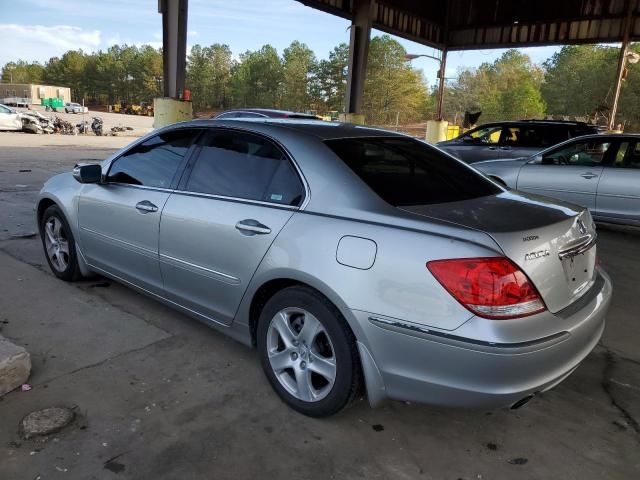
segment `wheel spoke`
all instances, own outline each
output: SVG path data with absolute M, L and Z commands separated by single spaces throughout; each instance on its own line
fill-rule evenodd
M 53 222 L 49 221 L 45 224 L 45 231 L 48 238 L 49 242 L 54 243 L 55 243 L 55 237 L 53 229 L 52 223 Z
M 314 396 L 312 392 L 311 379 L 310 371 L 307 369 L 303 369 L 297 368 L 294 369 L 295 373 L 297 388 L 298 395 L 301 400 L 309 402 L 313 400 Z
M 63 271 L 65 268 L 64 262 L 62 258 L 61 259 L 61 254 L 58 252 L 56 252 L 54 258 L 55 258 L 55 262 L 59 270 L 59 271 Z
M 269 360 L 272 367 L 275 372 L 278 373 L 288 368 L 293 368 L 293 362 L 291 358 L 291 352 L 287 349 L 278 352 L 269 353 Z
M 335 380 L 336 374 L 336 369 L 335 358 L 326 358 L 319 355 L 315 353 L 310 352 L 311 360 L 308 364 L 308 368 L 312 371 L 323 377 L 331 384 Z
M 320 322 L 311 314 L 307 313 L 304 317 L 304 324 L 302 330 L 300 331 L 299 338 L 308 345 L 311 346 L 317 334 L 322 330 L 322 326 Z
M 288 315 L 284 312 L 280 312 L 273 320 L 273 326 L 277 331 L 280 337 L 285 345 L 286 349 L 292 348 L 296 336 L 290 325 Z
M 55 244 L 50 243 L 46 248 L 47 252 L 48 255 L 51 260 L 53 260 L 56 253 L 56 249 L 54 245 Z
M 59 251 L 68 255 L 69 255 L 69 246 L 67 241 L 63 240 L 60 240 L 58 246 L 59 244 Z
M 62 224 L 61 224 L 60 220 L 54 217 L 53 220 L 53 233 L 56 239 L 60 237 L 60 233 Z

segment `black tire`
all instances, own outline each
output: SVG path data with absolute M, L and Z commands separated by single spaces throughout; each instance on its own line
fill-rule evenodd
M 81 278 L 73 235 L 65 216 L 57 205 L 50 205 L 43 213 L 39 225 L 42 244 L 46 258 L 52 272 L 56 277 L 69 282 L 77 280 Z M 63 259 L 66 264 L 66 268 L 63 268 L 52 259 L 47 249 L 47 224 L 55 219 L 60 223 L 59 236 L 59 240 L 66 240 L 68 250 L 67 254 L 61 253 Z
M 337 413 L 348 406 L 356 397 L 360 391 L 362 383 L 362 371 L 355 337 L 344 318 L 336 307 L 320 293 L 308 287 L 302 286 L 293 286 L 282 290 L 271 297 L 262 310 L 258 321 L 257 334 L 257 343 L 262 367 L 273 388 L 282 400 L 295 410 L 310 417 L 326 417 Z M 305 310 L 319 321 L 329 339 L 330 346 L 335 360 L 335 380 L 324 398 L 313 401 L 303 401 L 287 391 L 278 379 L 270 363 L 267 345 L 270 324 L 276 315 L 283 310 L 292 308 Z

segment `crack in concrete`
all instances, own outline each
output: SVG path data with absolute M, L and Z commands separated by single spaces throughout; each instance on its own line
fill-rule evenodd
M 176 335 L 170 335 L 170 336 L 160 339 L 146 345 L 130 350 L 121 353 L 112 357 L 109 357 L 94 363 L 80 367 L 74 370 L 69 371 L 48 379 L 45 379 L 37 383 L 31 384 L 34 386 L 38 386 L 51 383 L 57 380 L 77 373 L 89 369 L 100 366 L 111 361 L 117 360 L 126 355 L 143 351 L 149 347 L 157 346 L 159 343 L 175 339 Z
M 609 350 L 609 348 L 601 344 L 601 345 L 605 350 L 605 366 L 603 372 L 602 385 L 603 389 L 609 398 L 612 406 L 617 409 L 636 434 L 636 435 L 640 435 L 640 424 L 629 411 L 624 408 L 616 399 L 611 387 L 612 382 L 611 379 L 611 374 L 616 362 L 616 355 Z

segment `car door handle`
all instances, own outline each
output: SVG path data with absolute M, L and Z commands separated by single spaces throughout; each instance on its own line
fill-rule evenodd
M 271 233 L 271 229 L 257 221 L 252 219 L 246 219 L 236 223 L 235 228 L 244 234 L 254 235 L 255 234 L 267 234 Z
M 158 211 L 158 207 L 149 201 L 145 200 L 136 204 L 135 208 L 140 212 L 144 214 L 150 213 Z
M 598 177 L 598 175 L 591 172 L 587 172 L 580 174 L 581 177 L 586 179 L 590 179 Z
M 501 146 L 500 149 L 503 150 L 511 150 L 511 146 Z
M 495 146 L 489 146 L 489 148 L 488 146 L 489 150 L 497 150 L 497 147 Z

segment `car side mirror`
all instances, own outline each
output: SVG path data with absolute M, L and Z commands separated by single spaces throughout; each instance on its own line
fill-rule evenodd
M 73 177 L 80 183 L 87 184 L 96 183 L 100 183 L 102 178 L 102 169 L 101 165 L 97 164 L 79 164 L 74 167 L 73 172 Z

